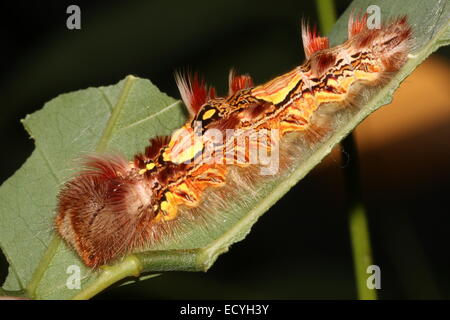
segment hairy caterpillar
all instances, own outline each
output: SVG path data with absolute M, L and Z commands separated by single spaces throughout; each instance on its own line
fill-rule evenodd
M 361 94 L 365 88 L 382 86 L 406 61 L 411 45 L 412 32 L 405 16 L 385 24 L 381 29 L 367 29 L 366 16 L 360 18 L 353 16 L 349 19 L 347 42 L 329 49 L 328 40 L 303 25 L 302 36 L 306 58 L 305 62 L 291 71 L 259 86 L 255 86 L 250 76 L 230 73 L 228 96 L 216 97 L 215 89 L 207 86 L 197 75 L 189 76 L 177 75 L 176 80 L 183 100 L 189 111 L 190 118 L 185 125 L 170 136 L 153 138 L 143 153 L 135 155 L 134 160 L 129 162 L 120 156 L 93 156 L 86 158 L 82 170 L 64 185 L 58 196 L 57 216 L 55 222 L 58 233 L 74 248 L 87 266 L 95 268 L 137 249 L 148 247 L 175 230 L 180 216 L 200 216 L 210 214 L 212 210 L 205 205 L 205 197 L 213 197 L 222 202 L 236 194 L 253 190 L 249 186 L 289 168 L 299 149 L 299 145 L 305 148 L 323 139 L 332 129 L 329 119 L 331 112 L 344 108 L 356 108 L 364 102 Z M 275 167 L 269 167 L 263 162 L 275 154 L 279 155 Z

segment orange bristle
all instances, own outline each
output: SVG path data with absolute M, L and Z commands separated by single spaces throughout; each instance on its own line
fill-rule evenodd
M 329 41 L 327 37 L 320 37 L 317 32 L 317 28 L 315 26 L 312 31 L 304 21 L 302 24 L 302 38 L 304 50 L 306 58 L 309 58 L 313 54 L 318 51 L 329 48 Z

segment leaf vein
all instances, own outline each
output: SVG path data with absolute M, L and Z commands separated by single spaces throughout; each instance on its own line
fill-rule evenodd
M 120 131 L 124 131 L 142 123 L 150 120 L 167 111 L 175 106 L 181 102 L 180 100 L 176 100 L 175 102 L 160 110 L 159 111 L 148 116 L 147 117 L 128 125 L 119 129 L 118 132 Z
M 125 105 L 125 102 L 128 96 L 133 83 L 136 78 L 132 76 L 128 76 L 124 84 L 122 91 L 116 104 L 114 107 L 109 120 L 96 148 L 96 152 L 101 152 L 105 151 L 107 147 L 112 135 L 114 131 L 115 124 L 117 123 L 120 114 Z

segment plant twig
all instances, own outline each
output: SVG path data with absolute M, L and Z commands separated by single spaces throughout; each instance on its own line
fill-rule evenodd
M 368 300 L 374 300 L 378 298 L 375 290 L 367 287 L 367 267 L 373 264 L 367 215 L 362 200 L 361 184 L 360 183 L 358 154 L 354 134 L 350 133 L 342 142 L 341 145 L 349 158 L 349 163 L 344 169 L 345 182 L 348 201 L 349 219 L 349 228 L 351 240 L 353 256 L 357 289 L 359 299 Z
M 340 144 L 346 152 L 350 160 L 349 164 L 344 167 L 346 190 L 348 197 L 349 223 L 349 228 L 352 247 L 358 298 L 363 299 L 372 300 L 377 299 L 376 291 L 367 287 L 367 267 L 372 265 L 372 258 L 370 240 L 366 211 L 362 201 L 361 187 L 359 179 L 359 169 L 358 154 L 355 139 L 352 132 Z M 316 0 L 317 11 L 318 13 L 320 28 L 323 34 L 327 34 L 331 29 L 336 20 L 336 13 L 333 0 Z
M 130 255 L 121 262 L 111 266 L 105 266 L 101 267 L 102 271 L 97 280 L 95 280 L 92 284 L 85 288 L 75 296 L 71 299 L 76 300 L 85 300 L 91 298 L 111 285 L 119 281 L 128 277 L 139 277 L 142 270 L 142 265 L 138 259 L 134 255 Z
M 336 12 L 333 0 L 316 0 L 316 4 L 320 29 L 323 34 L 326 34 L 330 32 L 333 26 L 337 19 L 336 14 Z

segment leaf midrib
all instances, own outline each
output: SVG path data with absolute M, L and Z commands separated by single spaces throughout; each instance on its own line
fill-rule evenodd
M 124 107 L 133 83 L 136 79 L 133 75 L 127 76 L 121 93 L 113 109 L 113 110 L 95 150 L 97 152 L 104 152 L 106 149 L 113 133 L 115 125 Z M 56 234 L 54 234 L 47 248 L 38 264 L 28 285 L 27 290 L 29 297 L 35 298 L 36 290 L 51 262 L 61 242 L 61 238 Z M 108 99 L 106 103 L 110 104 Z
M 121 93 L 117 102 L 113 109 L 113 111 L 108 121 L 105 129 L 99 141 L 95 150 L 97 152 L 104 152 L 107 148 L 109 142 L 114 131 L 114 128 L 125 105 L 125 102 L 128 97 L 132 85 L 136 78 L 130 74 L 126 79 Z

